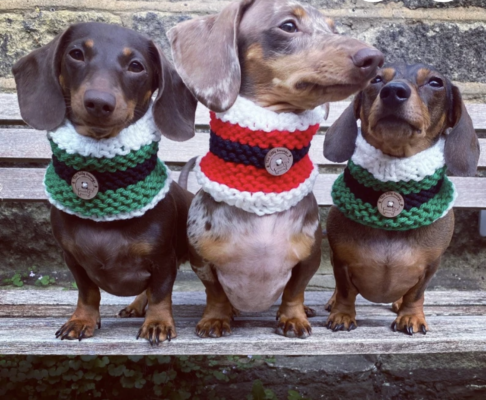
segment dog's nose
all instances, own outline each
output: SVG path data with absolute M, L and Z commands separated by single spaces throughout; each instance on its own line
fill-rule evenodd
M 96 117 L 106 117 L 110 116 L 113 112 L 115 108 L 116 104 L 116 98 L 112 94 L 105 92 L 99 91 L 94 89 L 90 89 L 85 92 L 84 99 L 84 104 L 85 108 L 90 115 Z
M 405 83 L 401 82 L 390 82 L 381 89 L 380 93 L 380 97 L 384 105 L 397 106 L 409 99 L 411 95 L 411 90 L 409 86 Z
M 379 50 L 371 48 L 365 48 L 360 50 L 352 56 L 352 60 L 355 66 L 359 68 L 364 75 L 370 75 L 375 74 L 377 68 L 382 66 L 384 62 L 384 56 Z

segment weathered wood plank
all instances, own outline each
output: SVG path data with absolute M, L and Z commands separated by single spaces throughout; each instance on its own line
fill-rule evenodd
M 5 124 L 8 122 L 22 123 L 22 119 L 20 114 L 20 110 L 18 106 L 17 98 L 16 94 L 5 94 L 0 93 L 0 125 Z M 328 119 L 321 124 L 322 127 L 329 127 L 341 114 L 349 104 L 349 102 L 337 102 L 331 104 L 330 111 Z M 196 117 L 195 119 L 196 127 L 207 127 L 209 124 L 209 110 L 199 102 L 196 112 Z
M 76 305 L 78 292 L 76 290 L 38 289 L 0 289 L 0 305 L 4 306 L 13 305 L 50 305 L 54 306 L 69 305 Z M 431 290 L 425 292 L 425 306 L 486 306 L 486 291 L 451 291 L 453 290 L 441 291 Z M 173 305 L 178 306 L 184 305 L 189 306 L 205 305 L 206 294 L 202 291 L 188 291 L 186 292 L 178 291 L 173 293 L 172 300 Z M 310 306 L 317 306 L 322 305 L 330 298 L 333 293 L 332 291 L 307 291 L 305 295 L 305 303 Z M 132 301 L 134 297 L 123 297 L 112 295 L 106 292 L 102 291 L 101 304 L 106 305 L 123 306 Z M 360 306 L 368 306 L 375 304 L 368 301 L 359 294 L 355 303 Z
M 359 328 L 351 332 L 332 332 L 323 327 L 326 318 L 316 318 L 313 325 L 313 335 L 305 340 L 282 337 L 275 334 L 275 319 L 239 319 L 233 323 L 233 335 L 217 339 L 200 339 L 194 333 L 194 319 L 180 319 L 176 322 L 178 337 L 169 343 L 164 343 L 157 347 L 152 347 L 144 340 L 135 341 L 135 336 L 142 322 L 142 319 L 103 319 L 102 329 L 95 331 L 95 337 L 81 341 L 61 341 L 54 338 L 54 332 L 65 322 L 65 318 L 3 318 L 0 327 L 0 354 L 101 354 L 106 355 L 125 354 L 176 354 L 181 355 L 200 354 L 303 355 L 351 354 L 429 353 L 486 351 L 486 334 L 484 327 L 486 316 L 460 317 L 431 316 L 427 319 L 431 329 L 427 335 L 417 334 L 411 337 L 400 332 L 393 332 L 390 328 L 390 320 L 378 318 L 357 318 Z
M 44 132 L 31 129 L 0 129 L 0 161 L 21 162 L 29 161 L 46 162 L 50 160 L 52 153 Z M 169 163 L 184 163 L 193 157 L 203 155 L 209 150 L 209 134 L 204 132 L 198 132 L 195 137 L 185 142 L 175 142 L 165 138 L 161 140 L 159 153 L 158 154 L 159 158 Z M 317 135 L 313 138 L 309 154 L 311 159 L 317 164 L 321 166 L 330 166 L 343 165 L 346 163 L 335 163 L 325 158 L 323 154 L 323 149 L 324 135 Z M 479 162 L 479 168 L 486 167 L 486 139 L 479 139 L 481 150 Z
M 40 168 L 0 168 L 0 200 L 22 200 L 37 201 L 46 199 L 42 183 L 45 170 Z M 459 194 L 455 206 L 457 208 L 486 208 L 486 179 L 477 178 L 451 177 L 456 186 Z M 322 206 L 327 206 L 332 204 L 332 199 L 330 193 L 332 185 L 337 176 L 336 174 L 322 174 L 317 177 L 314 191 L 318 204 Z M 194 193 L 200 188 L 196 180 L 195 175 L 192 171 L 189 176 L 188 189 Z M 175 171 L 173 174 L 174 179 L 177 180 L 179 172 Z

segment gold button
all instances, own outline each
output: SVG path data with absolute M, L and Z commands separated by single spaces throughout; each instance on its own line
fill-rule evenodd
M 274 176 L 279 176 L 284 174 L 292 167 L 293 161 L 293 156 L 290 150 L 286 148 L 281 147 L 277 147 L 272 149 L 266 154 L 264 162 L 266 171 Z
M 404 208 L 404 200 L 402 196 L 398 193 L 393 191 L 390 191 L 382 194 L 378 200 L 377 204 L 378 212 L 385 217 L 390 218 L 394 218 L 402 212 Z
M 97 180 L 94 175 L 88 172 L 84 171 L 78 171 L 72 178 L 71 183 L 73 191 L 78 197 L 82 199 L 89 200 L 95 197 L 99 190 L 99 186 Z

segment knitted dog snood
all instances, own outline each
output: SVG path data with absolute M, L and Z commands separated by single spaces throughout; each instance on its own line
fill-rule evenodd
M 149 110 L 140 120 L 121 131 L 116 137 L 98 140 L 80 135 L 75 130 L 72 124 L 68 121 L 56 130 L 47 134 L 53 154 L 52 160 L 47 169 L 44 181 L 47 198 L 53 206 L 67 213 L 97 221 L 108 221 L 126 219 L 141 216 L 163 199 L 169 190 L 171 181 L 169 169 L 157 156 L 160 135 Z M 94 179 L 97 186 L 97 192 L 92 199 L 80 196 L 74 187 L 74 181 L 85 174 Z M 87 197 L 94 195 L 86 189 Z
M 391 157 L 383 153 L 366 142 L 360 133 L 357 138 L 356 149 L 343 174 L 338 177 L 332 188 L 332 196 L 334 203 L 345 216 L 354 221 L 378 229 L 403 231 L 429 225 L 446 215 L 452 207 L 457 196 L 454 185 L 447 177 L 444 156 L 444 139 L 440 139 L 430 148 L 411 157 L 403 158 Z M 398 197 L 401 206 L 394 210 L 394 202 Z M 383 198 L 390 199 L 389 204 L 381 204 Z M 387 215 L 387 207 L 391 208 Z
M 319 128 L 319 124 L 323 120 L 324 110 L 319 107 L 301 114 L 285 113 L 278 113 L 265 109 L 242 97 L 238 97 L 234 105 L 224 113 L 211 113 L 210 151 L 204 156 L 199 158 L 196 164 L 196 177 L 203 190 L 210 194 L 214 199 L 259 215 L 270 214 L 287 210 L 295 205 L 311 192 L 318 173 L 308 155 L 312 138 Z M 277 154 L 281 154 L 288 163 L 281 175 L 273 175 L 268 161 L 272 156 L 276 157 L 277 167 L 283 163 Z

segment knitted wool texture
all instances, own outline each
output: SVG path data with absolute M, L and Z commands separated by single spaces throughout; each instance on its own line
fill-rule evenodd
M 198 159 L 196 165 L 196 177 L 203 190 L 210 194 L 214 199 L 259 215 L 270 214 L 287 210 L 296 204 L 312 191 L 318 172 L 308 156 L 311 140 L 324 116 L 324 109 L 319 107 L 298 115 L 291 113 L 278 113 L 265 109 L 242 97 L 238 97 L 234 105 L 224 113 L 211 113 L 211 127 L 210 150 L 205 156 Z M 272 148 L 284 147 L 292 153 L 293 165 L 284 175 L 274 176 L 267 172 L 264 165 L 265 156 Z
M 140 120 L 121 131 L 116 137 L 98 140 L 79 135 L 69 121 L 55 131 L 47 133 L 53 154 L 52 161 L 47 169 L 44 181 L 47 198 L 55 207 L 67 213 L 96 221 L 109 221 L 133 218 L 141 216 L 163 199 L 169 190 L 171 182 L 170 171 L 165 164 L 157 158 L 158 146 L 161 137 L 149 111 Z M 85 200 L 75 194 L 71 186 L 71 179 L 77 171 L 87 171 L 94 175 L 98 181 L 99 191 L 93 199 Z
M 441 139 L 432 147 L 411 157 L 405 158 L 398 158 L 387 156 L 366 142 L 360 133 L 357 138 L 356 149 L 344 173 L 340 175 L 333 185 L 332 194 L 334 203 L 348 218 L 364 225 L 379 229 L 404 231 L 429 225 L 446 215 L 453 205 L 457 195 L 453 184 L 447 177 L 444 157 L 443 153 L 445 140 Z M 405 206 L 401 213 L 393 218 L 388 218 L 380 214 L 377 207 L 378 198 L 384 193 L 390 191 L 399 192 L 405 200 Z

